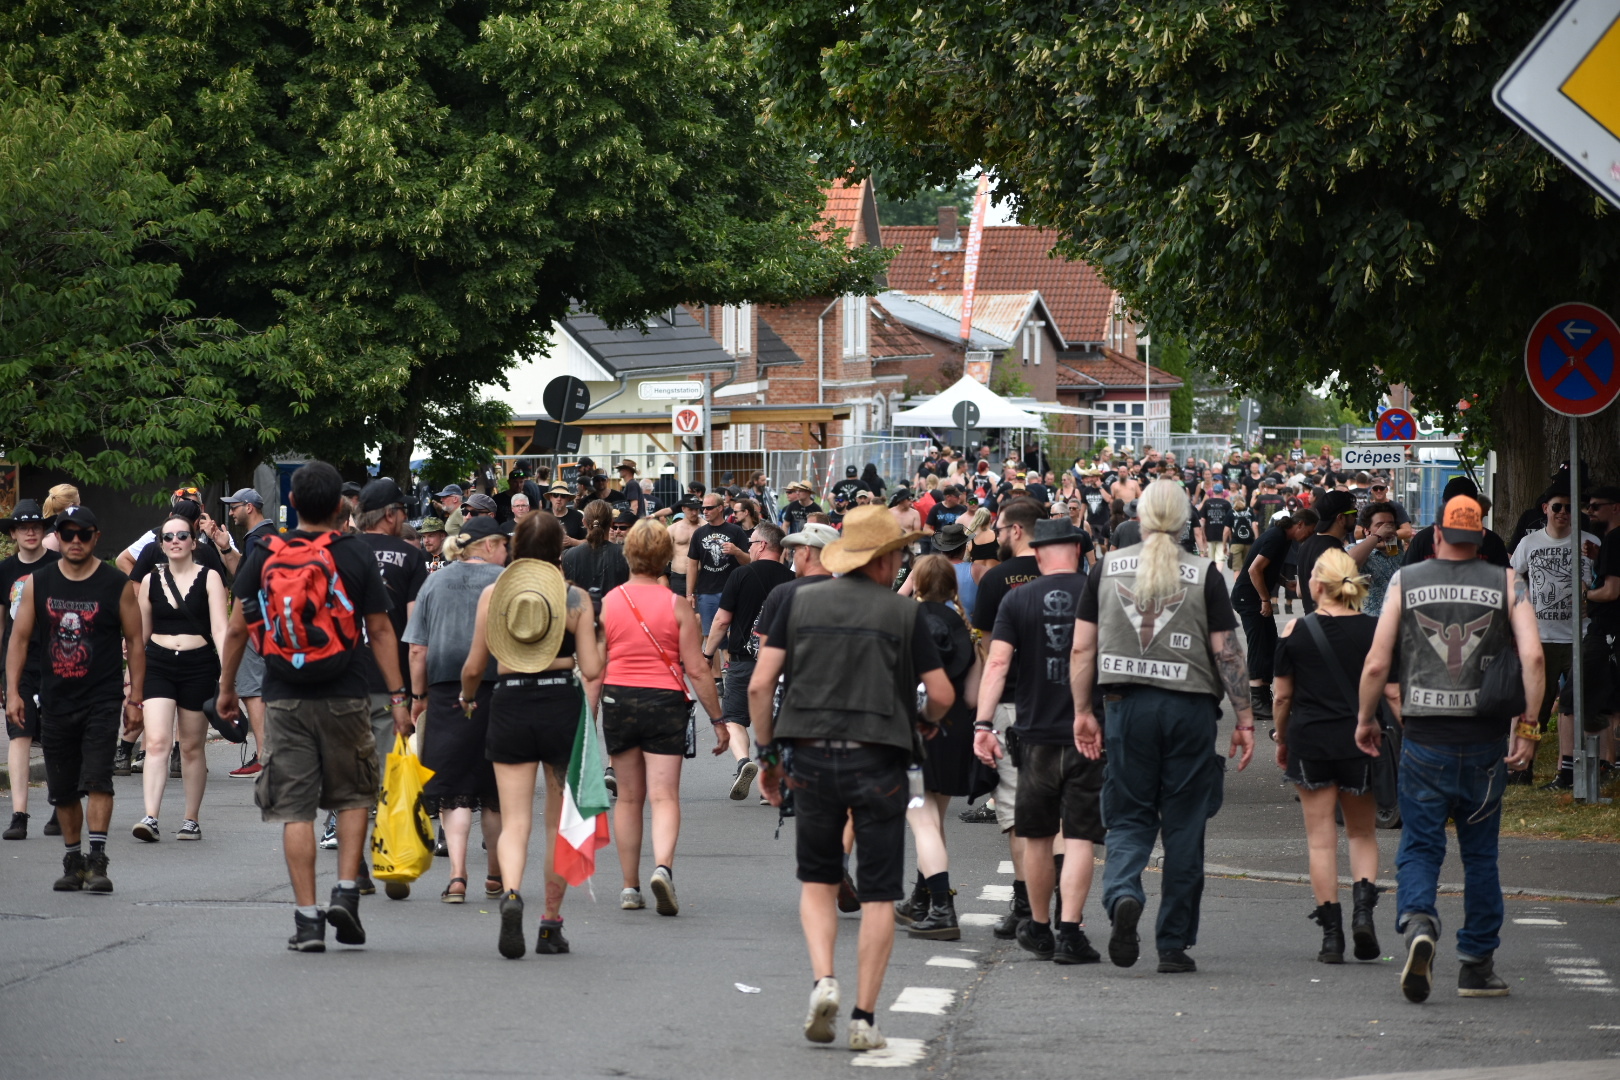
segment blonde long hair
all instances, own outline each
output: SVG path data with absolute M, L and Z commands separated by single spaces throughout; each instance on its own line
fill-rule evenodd
M 1136 579 L 1136 603 L 1143 609 L 1172 595 L 1179 587 L 1179 547 L 1177 539 L 1189 520 L 1189 503 L 1185 490 L 1179 482 L 1165 478 L 1150 483 L 1138 502 L 1138 516 L 1143 537 Z
M 1355 611 L 1361 610 L 1369 591 L 1369 578 L 1363 574 L 1348 553 L 1338 549 L 1327 549 L 1319 556 L 1312 570 L 1311 579 L 1320 583 L 1324 600 L 1341 604 Z

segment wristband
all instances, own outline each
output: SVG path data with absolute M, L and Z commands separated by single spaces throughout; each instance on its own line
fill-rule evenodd
M 764 766 L 768 768 L 778 766 L 781 761 L 781 752 L 778 743 L 774 740 L 770 742 L 761 744 L 756 742 L 755 747 L 757 760 Z
M 390 697 L 390 707 L 400 706 L 406 704 L 409 699 L 409 695 L 403 694 L 392 694 Z
M 994 724 L 990 721 L 975 721 L 974 726 L 975 732 L 987 732 L 994 733 Z
M 1242 726 L 1244 725 L 1238 725 L 1234 727 L 1236 731 L 1255 731 L 1255 725 Z
M 715 654 L 711 652 L 704 652 L 702 654 L 704 661 L 712 661 Z
M 1541 741 L 1542 735 L 1536 727 L 1526 724 L 1520 724 L 1515 729 L 1514 733 L 1515 737 L 1528 741 L 1537 742 Z

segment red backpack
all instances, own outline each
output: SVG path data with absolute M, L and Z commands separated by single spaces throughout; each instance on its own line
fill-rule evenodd
M 258 646 L 268 669 L 291 683 L 319 683 L 335 678 L 347 668 L 360 635 L 359 619 L 337 572 L 330 545 L 342 534 L 327 531 L 313 538 L 273 536 L 264 540 L 268 554 L 260 570 Z

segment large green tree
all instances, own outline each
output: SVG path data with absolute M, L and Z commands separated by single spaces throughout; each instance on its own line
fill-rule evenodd
M 49 83 L 40 92 L 0 80 L 0 454 L 19 464 L 66 471 L 88 483 L 128 485 L 196 474 L 199 448 L 228 436 L 252 446 L 276 437 L 233 389 L 244 376 L 279 386 L 290 386 L 290 371 L 279 355 L 277 333 L 243 334 L 227 320 L 194 317 L 191 304 L 176 294 L 183 273 L 178 261 L 217 234 L 217 220 L 194 208 L 191 185 L 172 183 L 160 170 L 167 125 L 159 120 L 146 130 L 123 130 L 90 102 L 65 102 Z
M 768 301 L 869 289 L 882 256 L 819 242 L 817 182 L 802 149 L 760 123 L 758 87 L 743 59 L 743 40 L 711 0 L 394 0 L 192 0 L 16 0 L 0 11 L 4 64 L 21 77 L 58 74 L 71 92 L 127 100 L 132 123 L 170 118 L 176 151 L 165 163 L 171 177 L 191 176 L 198 203 L 227 224 L 219 239 L 183 262 L 182 292 L 203 314 L 227 316 L 251 328 L 280 326 L 302 382 L 291 394 L 244 373 L 239 388 L 282 433 L 282 445 L 353 463 L 380 445 L 384 469 L 400 475 L 414 445 L 450 439 L 464 420 L 487 424 L 476 388 L 500 381 L 515 355 L 540 347 L 543 330 L 576 303 L 619 323 L 683 302 Z M 238 477 L 260 457 L 257 443 L 219 447 Z
M 1553 0 L 1123 0 L 1010 0 L 1004 3 L 795 0 L 740 0 L 778 121 L 819 139 L 826 159 L 917 183 L 946 181 L 973 164 L 992 167 L 1026 223 L 1062 229 L 1067 251 L 1092 262 L 1159 334 L 1184 334 L 1200 360 L 1244 388 L 1281 392 L 1325 384 L 1364 409 L 1390 380 L 1412 386 L 1423 408 L 1457 420 L 1459 401 L 1479 399 L 1460 419 L 1496 446 L 1506 467 L 1497 502 L 1524 506 L 1562 453 L 1552 426 L 1523 383 L 1520 354 L 1525 335 L 1538 313 L 1562 299 L 1620 302 L 1620 224 L 1605 203 L 1493 108 L 1490 87 L 1557 5 Z M 1587 454 L 1608 478 L 1620 478 L 1620 409 L 1587 426 Z

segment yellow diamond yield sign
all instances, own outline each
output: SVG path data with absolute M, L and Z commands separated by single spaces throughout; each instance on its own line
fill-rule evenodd
M 1620 0 L 1567 0 L 1498 82 L 1492 95 L 1499 108 L 1610 200 L 1620 207 Z

